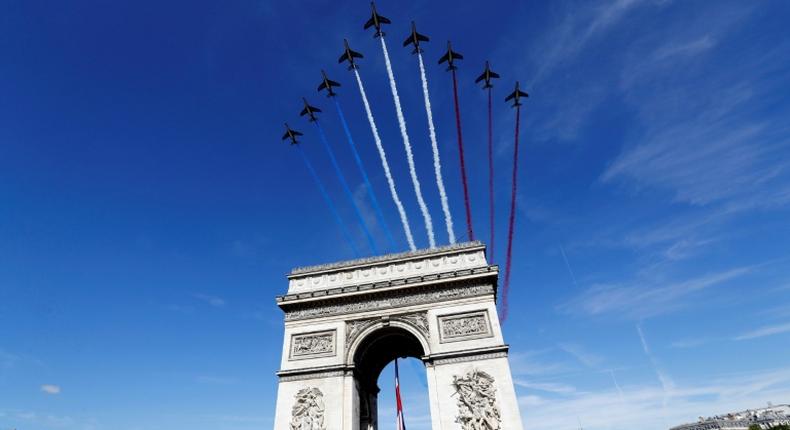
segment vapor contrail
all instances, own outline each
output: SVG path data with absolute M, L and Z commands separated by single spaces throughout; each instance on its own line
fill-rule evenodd
M 302 149 L 300 145 L 296 145 L 297 149 L 301 156 L 308 170 L 315 182 L 325 202 L 333 216 L 341 231 L 356 257 L 361 256 L 346 226 L 343 222 L 334 204 L 316 171 Z
M 432 220 L 426 204 L 423 198 L 419 181 L 417 174 L 412 151 L 400 102 L 389 56 L 383 35 L 380 40 L 390 84 L 401 134 L 407 157 L 411 177 L 418 202 L 425 224 L 429 240 L 429 247 L 435 248 L 435 241 Z
M 362 176 L 370 199 L 377 217 L 379 223 L 384 231 L 389 243 L 391 251 L 395 251 L 395 244 L 390 230 L 385 221 L 383 214 L 368 177 L 367 173 L 352 137 L 349 127 L 342 109 L 336 97 L 333 97 L 334 103 L 341 121 L 342 125 L 356 162 L 358 168 Z
M 461 121 L 459 104 L 457 78 L 455 66 L 449 70 L 451 70 L 453 85 L 454 105 L 456 124 L 459 152 L 459 158 L 462 181 L 464 197 L 465 209 L 467 225 L 467 234 L 470 240 L 474 240 L 474 234 L 471 215 L 471 207 L 465 163 L 464 151 L 462 135 Z
M 643 350 L 654 370 L 662 388 L 663 394 L 663 400 L 662 404 L 664 409 L 666 409 L 671 393 L 674 388 L 674 383 L 666 373 L 661 370 L 655 357 L 648 346 L 640 321 L 636 326 L 637 330 Z
M 502 302 L 500 320 L 505 322 L 508 312 L 508 296 L 510 284 L 512 263 L 512 245 L 514 233 L 515 212 L 516 208 L 517 184 L 518 152 L 519 146 L 520 106 L 516 104 L 516 112 L 514 153 L 512 177 L 511 200 L 511 205 L 509 218 L 508 239 L 506 253 L 505 278 L 502 293 Z
M 368 120 L 381 161 L 389 187 L 392 198 L 397 208 L 410 250 L 414 251 L 416 248 L 413 237 L 405 210 L 397 192 L 394 180 L 392 176 L 385 152 L 378 131 L 366 94 L 358 69 L 353 69 Z
M 330 146 L 323 129 L 318 121 L 314 121 L 319 133 L 320 138 L 326 150 L 335 171 L 347 196 L 350 200 L 355 213 L 359 220 L 371 248 L 374 254 L 378 254 L 378 251 L 372 236 L 351 191 L 349 186 L 338 164 L 333 151 Z
M 434 160 L 434 169 L 442 207 L 444 214 L 449 241 L 453 245 L 456 241 L 455 234 L 453 228 L 453 222 L 443 181 L 442 174 L 442 168 L 433 119 L 426 74 L 422 56 L 418 49 L 417 51 L 425 106 Z
M 490 239 L 489 260 L 493 262 L 495 254 L 495 210 L 494 187 L 494 172 L 493 149 L 493 130 L 492 107 L 492 87 L 488 84 L 488 86 L 488 126 L 488 153 L 489 175 L 489 219 Z

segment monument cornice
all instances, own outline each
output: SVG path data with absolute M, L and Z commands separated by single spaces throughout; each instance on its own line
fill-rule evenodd
M 377 286 L 355 286 L 321 292 L 300 293 L 297 297 L 282 296 L 277 298 L 278 305 L 285 313 L 286 321 L 316 318 L 377 310 L 385 310 L 463 298 L 493 295 L 495 301 L 498 272 L 497 266 L 487 266 L 482 268 L 423 277 L 428 279 L 415 279 L 411 282 L 402 282 L 396 281 Z
M 428 249 L 422 249 L 414 251 L 403 252 L 326 264 L 294 268 L 287 276 L 289 280 L 309 276 L 334 273 L 353 270 L 361 268 L 365 268 L 390 265 L 409 261 L 422 259 L 426 257 L 435 257 L 480 251 L 485 251 L 485 246 L 482 242 L 476 241 L 472 241 Z
M 492 277 L 496 281 L 499 270 L 498 265 L 490 265 L 482 267 L 438 273 L 393 280 L 312 291 L 276 296 L 276 302 L 282 309 L 293 304 L 300 304 L 308 302 L 323 301 L 329 299 L 337 299 L 388 291 L 441 284 L 451 284 L 460 280 L 462 281 Z

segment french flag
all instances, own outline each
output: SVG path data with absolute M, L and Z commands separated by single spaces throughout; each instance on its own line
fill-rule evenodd
M 402 402 L 400 390 L 399 377 L 398 362 L 396 357 L 395 364 L 395 389 L 397 412 L 397 430 L 406 430 L 403 412 Z

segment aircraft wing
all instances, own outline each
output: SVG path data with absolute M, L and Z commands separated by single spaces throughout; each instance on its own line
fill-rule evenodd
M 369 28 L 375 24 L 374 18 L 372 17 L 367 21 L 364 26 L 364 29 L 368 29 Z
M 450 56 L 449 50 L 445 55 L 440 58 L 438 62 L 440 64 L 449 60 L 449 54 Z
M 321 92 L 320 91 L 327 88 L 326 81 L 322 81 L 320 85 L 318 86 L 317 91 Z
M 329 80 L 328 81 L 329 85 L 337 87 L 340 87 L 341 85 L 341 84 L 335 81 Z
M 350 49 L 350 53 L 351 57 L 356 58 L 363 58 L 363 55 L 355 51 L 351 50 Z
M 489 71 L 490 77 L 495 78 L 500 78 L 500 76 L 496 73 L 492 71 Z
M 515 98 L 516 96 L 516 91 L 514 91 L 514 92 L 507 96 L 505 100 L 506 102 L 510 100 Z
M 391 21 L 387 18 L 377 14 L 377 16 L 379 23 L 384 24 L 391 24 Z
M 486 74 L 484 71 L 480 76 L 476 78 L 475 83 L 479 83 L 481 81 L 485 79 Z
M 413 42 L 413 38 L 411 34 L 403 43 L 404 48 Z
M 290 137 L 288 132 L 286 131 L 287 132 L 283 135 L 282 140 L 285 140 L 289 138 Z
M 454 58 L 459 59 L 463 59 L 464 57 L 460 54 L 451 51 Z
M 300 112 L 300 116 L 303 116 L 309 113 L 308 109 L 306 107 Z
M 301 136 L 304 134 L 298 131 L 292 130 L 292 133 L 296 136 Z
M 519 92 L 518 90 L 519 96 L 524 97 L 528 97 L 528 94 L 525 92 L 519 90 Z
M 420 41 L 428 42 L 429 40 L 430 39 L 426 36 L 422 35 L 418 33 L 417 34 L 417 39 Z
M 339 57 L 338 62 L 338 63 L 342 63 L 344 61 L 348 59 L 348 55 L 345 53 L 344 53 Z

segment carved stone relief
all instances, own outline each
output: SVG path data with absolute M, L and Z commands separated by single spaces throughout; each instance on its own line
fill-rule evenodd
M 335 354 L 335 330 L 304 334 L 298 334 L 292 335 L 291 342 L 291 348 L 290 359 L 314 358 L 318 356 L 330 356 Z
M 486 285 L 462 285 L 437 291 L 430 291 L 401 293 L 391 296 L 380 297 L 357 301 L 351 301 L 344 303 L 335 303 L 320 305 L 294 310 L 286 310 L 285 321 L 290 321 L 341 314 L 346 314 L 378 310 L 427 303 L 432 303 L 466 297 L 471 297 L 494 293 L 493 285 Z
M 487 310 L 475 312 L 451 315 L 439 316 L 440 342 L 448 342 L 459 341 L 492 336 Z
M 292 411 L 292 418 L 290 424 L 290 430 L 325 430 L 324 417 L 325 407 L 323 399 L 323 393 L 317 387 L 303 388 L 295 395 L 295 402 Z
M 346 324 L 345 350 L 347 354 L 351 346 L 360 334 L 369 327 L 379 322 L 386 321 L 398 321 L 406 323 L 414 327 L 424 335 L 426 339 L 430 339 L 430 333 L 427 316 L 427 312 L 416 312 L 412 313 L 397 315 L 348 321 Z
M 462 430 L 500 430 L 501 418 L 496 399 L 496 390 L 493 377 L 482 371 L 474 370 L 461 377 L 454 375 L 452 384 L 458 397 L 457 403 L 458 411 L 455 421 L 461 425 Z

